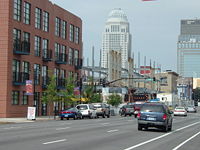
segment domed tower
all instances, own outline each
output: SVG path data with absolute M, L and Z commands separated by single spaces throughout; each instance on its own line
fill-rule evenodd
M 129 23 L 126 14 L 119 8 L 115 8 L 109 13 L 107 21 L 106 21 L 102 39 L 102 49 L 101 62 L 101 66 L 105 68 L 108 68 L 109 64 L 109 51 L 116 51 L 120 53 L 121 53 L 121 68 L 128 69 L 128 61 L 131 56 L 131 35 L 129 31 Z

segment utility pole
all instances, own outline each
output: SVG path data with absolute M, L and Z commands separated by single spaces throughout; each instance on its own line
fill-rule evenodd
M 94 89 L 94 45 L 92 48 L 92 81 L 93 91 Z

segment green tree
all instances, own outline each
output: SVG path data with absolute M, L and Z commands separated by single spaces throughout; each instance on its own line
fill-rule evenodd
M 107 103 L 111 105 L 116 107 L 120 104 L 122 103 L 122 99 L 120 95 L 114 94 L 113 94 L 109 96 L 107 100 Z
M 55 76 L 51 76 L 49 82 L 48 86 L 47 84 L 47 89 L 44 91 L 41 99 L 42 99 L 42 103 L 47 104 L 48 108 L 49 115 L 50 117 L 50 106 L 54 104 L 52 103 L 55 102 L 59 100 L 58 92 L 57 91 L 56 80 Z
M 82 95 L 83 97 L 88 99 L 90 101 L 92 98 L 94 94 L 93 86 L 89 85 L 85 87 L 82 93 Z
M 90 100 L 89 102 L 92 103 L 101 103 L 102 102 L 101 95 L 97 93 L 93 94 L 93 95 Z

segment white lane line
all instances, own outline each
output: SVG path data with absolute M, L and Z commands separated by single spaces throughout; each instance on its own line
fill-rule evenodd
M 43 143 L 44 145 L 51 144 L 55 143 L 62 142 L 66 141 L 68 139 L 62 139 L 60 140 L 52 141 Z
M 178 149 L 186 143 L 197 136 L 198 134 L 199 136 L 200 132 L 197 133 L 188 139 L 183 142 L 179 145 L 173 149 L 171 150 L 177 150 Z
M 125 150 L 131 150 L 146 144 L 157 140 L 169 135 L 175 133 L 176 132 L 184 129 L 195 125 L 200 123 L 200 121 L 195 123 L 194 123 L 186 126 L 173 131 L 160 136 L 152 139 L 138 144 L 128 148 L 124 149 Z
M 18 129 L 23 127 L 9 127 L 7 128 L 3 128 L 6 129 Z
M 111 123 L 102 123 L 102 125 L 105 125 L 103 126 L 108 125 Z
M 63 128 L 56 128 L 56 130 L 62 130 L 69 129 L 71 127 L 67 127 Z
M 109 133 L 120 131 L 116 129 L 114 130 L 106 131 Z

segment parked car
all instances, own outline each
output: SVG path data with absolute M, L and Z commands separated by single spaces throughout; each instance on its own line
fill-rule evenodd
M 83 118 L 88 117 L 91 119 L 93 118 L 97 118 L 96 110 L 95 109 L 93 105 L 91 104 L 80 104 L 76 106 L 77 110 L 78 108 L 82 114 L 82 116 Z
M 175 108 L 174 111 L 174 116 L 187 116 L 187 109 L 186 111 L 185 107 L 179 106 Z
M 135 103 L 134 106 L 134 115 L 136 119 L 137 116 L 140 111 L 140 109 L 143 104 L 144 103 Z
M 172 127 L 172 123 L 173 119 L 172 117 L 172 113 L 166 105 L 161 103 L 146 103 L 142 105 L 137 117 L 138 117 L 138 130 L 142 130 L 143 128 L 148 129 L 150 127 L 154 127 L 159 128 L 166 132 L 169 131 L 171 131 Z
M 93 103 L 94 106 L 96 110 L 97 116 L 97 117 L 102 116 L 104 119 L 106 115 L 108 119 L 110 116 L 110 106 L 104 103 Z
M 120 110 L 120 114 L 121 116 L 125 116 L 125 118 L 128 114 L 130 116 L 134 115 L 134 105 L 125 105 L 121 107 Z
M 197 111 L 196 107 L 194 106 L 188 106 L 187 108 L 187 112 L 191 112 L 196 113 Z
M 59 115 L 60 119 L 63 120 L 64 118 L 68 118 L 66 119 L 69 120 L 69 118 L 73 118 L 74 120 L 78 118 L 81 119 L 82 119 L 82 115 L 80 111 L 75 107 L 74 107 L 72 108 L 71 108 L 61 111 Z

